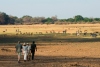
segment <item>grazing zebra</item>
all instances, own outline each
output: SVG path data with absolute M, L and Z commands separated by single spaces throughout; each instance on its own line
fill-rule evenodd
M 97 36 L 98 35 L 94 33 L 90 33 L 91 36 L 96 38 Z

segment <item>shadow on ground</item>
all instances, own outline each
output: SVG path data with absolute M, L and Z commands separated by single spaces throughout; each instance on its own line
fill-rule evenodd
M 47 36 L 40 36 L 32 37 L 28 37 L 22 36 L 24 37 L 20 36 L 22 37 L 17 37 L 11 36 L 13 37 L 9 36 L 10 37 L 6 36 L 8 37 L 0 37 L 0 43 L 17 43 L 18 41 L 25 42 L 32 42 L 33 40 L 37 42 L 49 43 L 54 42 L 62 42 L 60 43 L 65 42 L 99 42 L 100 40 L 100 38 L 79 38 L 81 37 L 77 38 L 79 37 L 73 38 L 74 37 L 67 38 L 69 37 L 64 37 L 62 38 L 58 36 L 59 37 Z
M 94 58 L 90 57 L 92 58 L 86 57 L 76 57 L 78 58 L 74 57 L 69 56 L 71 57 L 61 56 L 35 56 L 35 59 L 30 61 L 24 62 L 23 60 L 23 56 L 21 56 L 21 62 L 19 65 L 17 62 L 17 56 L 13 55 L 12 56 L 8 56 L 0 55 L 0 64 L 2 67 L 6 67 L 10 65 L 12 67 L 20 67 L 18 66 L 23 67 L 27 67 L 28 66 L 33 67 L 31 66 L 38 67 L 100 67 L 100 58 Z

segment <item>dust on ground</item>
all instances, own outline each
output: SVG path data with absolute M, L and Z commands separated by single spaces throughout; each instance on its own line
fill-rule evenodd
M 41 46 L 37 45 L 38 50 L 35 54 L 35 59 L 30 61 L 24 62 L 23 59 L 23 54 L 21 57 L 21 62 L 19 65 L 17 62 L 17 54 L 16 54 L 14 46 L 0 46 L 0 67 L 100 67 L 100 42 L 87 42 L 83 43 L 65 43 L 62 45 L 43 45 Z

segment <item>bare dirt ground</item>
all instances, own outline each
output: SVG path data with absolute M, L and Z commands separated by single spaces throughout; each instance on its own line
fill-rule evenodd
M 52 45 L 43 45 L 41 46 L 37 45 L 38 50 L 35 54 L 35 59 L 31 61 L 24 62 L 23 59 L 23 54 L 21 57 L 21 62 L 19 65 L 17 62 L 17 53 L 16 55 L 14 46 L 0 46 L 0 67 L 100 67 L 100 42 L 86 42 L 84 43 L 67 43 L 55 45 L 56 44 Z

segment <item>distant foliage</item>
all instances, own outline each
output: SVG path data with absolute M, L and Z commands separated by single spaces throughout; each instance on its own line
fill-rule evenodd
M 0 24 L 8 24 L 9 23 L 10 17 L 5 13 L 0 12 Z
M 19 18 L 15 16 L 7 15 L 6 13 L 2 12 L 0 12 L 0 25 L 13 24 L 22 24 L 20 25 L 25 24 L 26 25 L 39 24 L 76 24 L 81 23 L 79 24 L 88 23 L 100 23 L 100 18 L 94 18 L 82 17 L 81 15 L 77 15 L 72 18 L 64 19 L 58 19 L 57 16 L 47 17 L 49 18 L 41 17 L 33 17 L 28 15 L 22 16 L 24 17 Z

